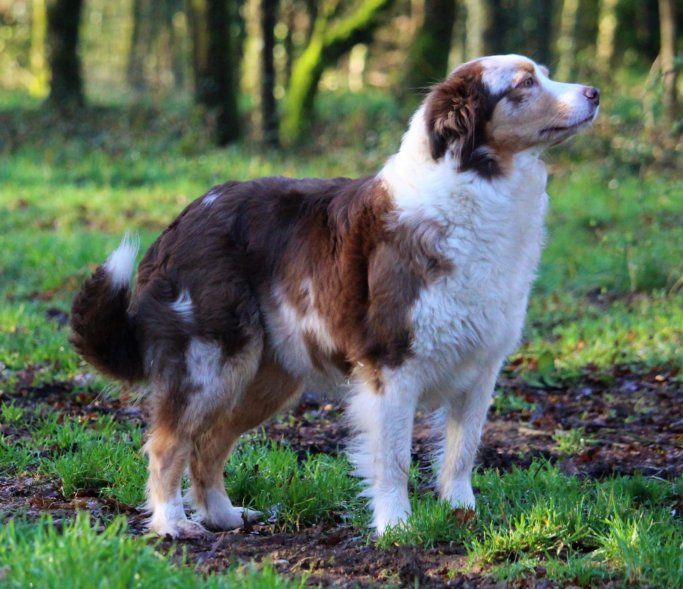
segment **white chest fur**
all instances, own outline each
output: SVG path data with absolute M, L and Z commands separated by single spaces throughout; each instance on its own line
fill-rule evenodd
M 438 280 L 422 292 L 413 309 L 413 347 L 418 365 L 429 368 L 433 379 L 440 379 L 461 365 L 496 365 L 516 347 L 522 330 L 530 290 L 541 252 L 544 234 L 543 224 L 547 203 L 545 166 L 534 153 L 516 155 L 509 175 L 492 181 L 482 179 L 472 172 L 456 173 L 454 161 L 447 159 L 436 162 L 430 159 L 425 137 L 411 137 L 412 127 L 403 141 L 401 151 L 389 161 L 381 174 L 399 209 L 401 222 L 416 224 L 430 219 L 447 228 L 446 235 L 437 248 L 454 266 L 451 274 Z

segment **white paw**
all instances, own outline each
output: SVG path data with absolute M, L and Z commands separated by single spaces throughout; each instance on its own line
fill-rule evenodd
M 215 509 L 200 515 L 201 520 L 207 527 L 223 530 L 229 530 L 241 527 L 245 522 L 252 522 L 258 520 L 262 514 L 258 511 L 240 507 L 229 506 L 219 510 Z
M 169 520 L 152 518 L 148 527 L 150 532 L 156 533 L 161 536 L 168 536 L 175 539 L 191 539 L 206 538 L 213 535 L 200 524 L 200 523 L 186 519 Z
M 453 480 L 441 491 L 441 497 L 449 502 L 451 506 L 455 509 L 459 508 L 473 510 L 475 509 L 475 497 L 470 480 Z
M 374 507 L 373 514 L 373 521 L 372 525 L 376 530 L 377 535 L 381 535 L 390 527 L 395 526 L 407 521 L 411 513 L 410 503 L 407 496 L 401 497 L 393 495 L 388 497 L 376 497 L 373 503 Z

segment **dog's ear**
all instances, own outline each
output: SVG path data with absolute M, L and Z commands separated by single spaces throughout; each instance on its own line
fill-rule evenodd
M 484 117 L 485 92 L 481 77 L 481 68 L 468 65 L 457 69 L 444 81 L 433 87 L 426 100 L 425 115 L 430 146 L 431 155 L 436 160 L 444 156 L 449 149 L 453 149 L 458 159 L 464 150 L 469 151 L 475 148 Z

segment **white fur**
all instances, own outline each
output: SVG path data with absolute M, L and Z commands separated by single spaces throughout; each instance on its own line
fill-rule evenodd
M 364 478 L 367 487 L 363 494 L 369 498 L 373 513 L 372 526 L 381 534 L 387 527 L 396 525 L 407 518 L 411 511 L 408 493 L 408 482 L 413 421 L 419 392 L 410 370 L 382 370 L 382 378 L 385 385 L 380 394 L 371 384 L 357 379 L 353 384 L 353 392 L 346 412 L 356 432 L 356 436 L 349 448 L 349 456 L 355 468 L 354 474 Z
M 260 363 L 263 347 L 263 339 L 261 334 L 255 334 L 248 341 L 245 347 L 231 357 L 229 362 L 225 362 L 220 344 L 194 337 L 189 343 L 186 354 L 186 362 L 189 383 L 198 390 L 199 397 L 189 406 L 183 416 L 184 421 L 190 426 L 203 423 L 203 417 L 219 409 L 227 412 L 237 405 L 246 387 L 253 379 Z
M 313 384 L 329 384 L 318 375 L 305 341 L 305 336 L 312 338 L 321 349 L 328 355 L 334 354 L 336 348 L 330 331 L 325 321 L 316 310 L 315 301 L 315 293 L 312 286 L 312 282 L 309 278 L 300 285 L 301 292 L 306 294 L 306 311 L 301 313 L 289 303 L 284 292 L 278 287 L 273 294 L 273 298 L 276 303 L 272 311 L 265 315 L 269 326 L 268 332 L 273 339 L 273 347 L 278 355 L 278 359 L 285 368 L 293 375 L 306 378 L 309 386 Z
M 500 179 L 486 180 L 471 172 L 459 173 L 451 155 L 434 162 L 430 154 L 422 108 L 415 115 L 398 151 L 379 174 L 398 208 L 399 222 L 416 225 L 431 219 L 448 228 L 437 248 L 452 264 L 454 270 L 422 291 L 412 311 L 414 357 L 398 370 L 381 372 L 384 389 L 379 395 L 366 383 L 356 383 L 349 415 L 360 434 L 351 455 L 358 472 L 365 477 L 374 513 L 373 522 L 379 533 L 405 519 L 410 512 L 407 497 L 407 474 L 413 413 L 418 399 L 427 406 L 441 408 L 444 441 L 440 460 L 439 491 L 454 507 L 475 507 L 470 479 L 473 463 L 497 375 L 504 358 L 517 346 L 525 317 L 528 297 L 542 248 L 544 236 L 543 222 L 547 206 L 545 165 L 538 159 L 539 149 L 515 154 L 510 171 Z
M 193 305 L 191 297 L 187 290 L 182 290 L 177 299 L 171 303 L 171 309 L 179 315 L 183 319 L 186 321 L 191 321 L 193 317 Z
M 484 67 L 482 79 L 492 94 L 497 94 L 505 91 L 510 87 L 517 68 L 515 67 L 520 61 L 524 61 L 530 64 L 536 65 L 526 57 L 514 54 L 507 55 L 501 55 L 491 56 L 479 59 Z
M 205 195 L 202 201 L 202 204 L 207 207 L 210 207 L 219 197 L 221 195 L 220 190 L 216 189 L 212 189 Z
M 139 239 L 126 234 L 117 249 L 112 252 L 105 263 L 104 268 L 109 275 L 111 282 L 115 289 L 120 289 L 129 287 L 132 277 L 135 261 L 139 247 Z
M 226 530 L 237 528 L 243 525 L 245 519 L 248 521 L 252 521 L 258 518 L 260 512 L 244 508 L 234 506 L 228 497 L 223 487 L 219 488 L 209 488 L 205 490 L 205 504 L 201 505 L 199 504 L 195 505 L 196 509 L 196 519 L 211 527 Z

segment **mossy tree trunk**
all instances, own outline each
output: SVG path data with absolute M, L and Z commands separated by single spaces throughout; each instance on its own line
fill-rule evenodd
M 84 105 L 84 96 L 81 63 L 79 53 L 79 35 L 83 4 L 83 0 L 48 0 L 47 7 L 47 59 L 50 71 L 50 86 L 49 103 L 61 108 L 77 107 Z
M 557 43 L 558 63 L 556 78 L 561 81 L 567 81 L 575 74 L 576 64 L 576 39 L 580 0 L 563 0 L 560 23 L 560 29 Z
M 408 58 L 408 65 L 404 81 L 406 91 L 414 94 L 418 91 L 427 88 L 442 79 L 447 72 L 449 54 L 451 47 L 451 40 L 456 14 L 456 0 L 424 0 L 424 17 L 422 25 L 418 31 L 411 45 Z
M 598 21 L 598 33 L 596 41 L 596 47 L 597 69 L 604 78 L 610 78 L 614 61 L 617 24 L 617 12 L 618 0 L 601 0 Z
M 44 98 L 48 91 L 48 81 L 49 77 L 46 62 L 46 47 L 47 21 L 45 0 L 33 0 L 31 7 L 31 27 L 30 50 L 30 69 L 32 78 L 29 89 L 31 95 Z
M 326 3 L 318 8 L 318 13 L 307 46 L 293 64 L 291 76 L 285 97 L 285 105 L 281 127 L 281 136 L 284 141 L 294 142 L 302 138 L 310 121 L 315 97 L 321 75 L 327 67 L 333 64 L 356 44 L 368 42 L 379 22 L 382 11 L 390 6 L 394 0 L 364 0 L 349 13 L 334 17 L 337 2 Z
M 190 25 L 192 29 L 193 51 L 193 65 L 195 85 L 195 101 L 205 108 L 214 128 L 215 141 L 219 145 L 225 145 L 238 139 L 241 128 L 238 107 L 239 78 L 238 71 L 238 52 L 236 40 L 232 38 L 232 14 L 226 0 L 191 0 L 189 7 Z
M 128 58 L 127 71 L 127 81 L 132 90 L 136 93 L 142 93 L 147 87 L 144 66 L 145 58 L 151 50 L 152 40 L 152 4 L 151 0 L 133 0 L 132 5 L 132 25 L 130 50 Z
M 671 126 L 677 121 L 678 113 L 677 79 L 678 71 L 676 60 L 676 46 L 677 42 L 674 0 L 659 0 L 660 35 L 661 39 L 660 60 L 663 79 L 663 99 L 664 113 L 667 121 Z
M 467 26 L 467 33 L 466 47 L 467 59 L 472 59 L 484 56 L 509 52 L 506 47 L 506 32 L 515 16 L 513 12 L 504 10 L 501 6 L 501 0 L 466 0 Z
M 277 17 L 279 0 L 261 0 L 261 32 L 263 41 L 261 65 L 261 96 L 262 130 L 263 139 L 266 144 L 274 147 L 278 146 L 278 119 L 275 95 L 275 78 L 276 74 L 274 60 L 275 38 L 275 28 Z

